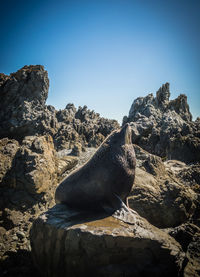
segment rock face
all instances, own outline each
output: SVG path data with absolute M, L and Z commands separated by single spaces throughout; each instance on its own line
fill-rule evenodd
M 135 100 L 134 101 L 129 112 L 129 116 L 123 118 L 123 125 L 127 122 L 131 122 L 133 133 L 133 143 L 137 144 L 149 152 L 168 159 L 177 159 L 186 162 L 194 162 L 200 160 L 200 120 L 192 121 L 192 116 L 189 110 L 189 107 L 187 103 L 187 98 L 183 93 L 177 98 L 173 100 L 169 101 L 170 94 L 169 83 L 166 83 L 158 90 L 155 98 L 152 93 L 144 97 L 140 97 Z
M 200 268 L 200 228 L 195 225 L 190 223 L 186 223 L 181 225 L 174 228 L 170 228 L 166 230 L 165 231 L 173 237 L 181 244 L 183 250 L 186 251 L 186 256 L 188 260 L 188 262 L 184 270 L 184 275 L 185 277 L 190 276 L 199 276 Z
M 31 137 L 25 137 L 20 147 L 19 146 L 18 142 L 14 140 L 4 139 L 2 141 L 4 144 L 2 148 L 0 149 L 3 153 L 6 160 L 8 159 L 7 170 L 2 172 L 2 177 L 1 186 L 4 186 L 19 190 L 24 190 L 32 194 L 36 193 L 40 193 L 49 191 L 51 187 L 55 186 L 57 183 L 57 166 L 55 158 L 55 152 L 52 137 L 48 136 L 38 137 L 33 136 Z M 5 155 L 6 149 L 11 150 Z
M 1 99 L 0 108 L 0 138 L 9 137 L 17 140 L 21 140 L 26 136 L 41 135 L 50 134 L 53 138 L 56 149 L 73 148 L 74 144 L 79 143 L 85 146 L 98 146 L 111 131 L 119 127 L 119 125 L 116 120 L 110 120 L 103 118 L 101 118 L 99 114 L 89 110 L 87 106 L 81 107 L 77 110 L 73 104 L 68 104 L 64 110 L 56 111 L 53 106 L 46 106 L 45 103 L 48 95 L 49 83 L 48 74 L 44 67 L 40 65 L 25 66 L 16 72 L 9 75 L 0 74 L 0 95 Z
M 11 74 L 8 76 L 1 74 L 0 79 L 0 93 L 1 97 L 0 112 L 0 131 L 1 137 L 22 138 L 27 135 L 33 135 L 44 130 L 45 126 L 45 120 L 43 110 L 48 95 L 49 81 L 47 71 L 45 71 L 43 66 L 38 65 L 36 66 L 25 66 L 21 69 L 16 72 Z
M 180 246 L 173 238 L 150 224 L 138 215 L 136 217 L 136 224 L 132 225 L 122 222 L 112 217 L 107 217 L 101 214 L 100 215 L 88 214 L 70 209 L 63 205 L 57 205 L 39 217 L 33 224 L 30 235 L 33 257 L 36 264 L 42 274 L 46 276 L 81 276 L 84 274 L 91 274 L 98 276 L 177 276 L 182 267 L 184 255 Z
M 13 139 L 3 138 L 0 142 L 0 275 L 16 277 L 21 276 L 35 276 L 33 265 L 30 254 L 29 230 L 32 224 L 32 221 L 38 217 L 38 215 L 54 205 L 54 194 L 57 184 L 76 166 L 81 165 L 88 159 L 87 152 L 82 153 L 78 161 L 77 157 L 71 156 L 68 150 L 56 152 L 54 148 L 52 137 L 49 134 L 44 136 L 31 136 L 25 137 L 21 143 Z

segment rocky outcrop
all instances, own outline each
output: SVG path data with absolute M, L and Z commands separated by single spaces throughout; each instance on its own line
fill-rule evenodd
M 163 163 L 160 157 L 148 153 L 138 146 L 134 146 L 136 152 L 137 164 L 135 181 L 129 199 L 129 204 L 131 208 L 137 211 L 140 215 L 144 217 L 152 224 L 160 228 L 174 227 L 183 223 L 192 218 L 196 218 L 196 214 L 199 210 L 199 199 L 198 192 L 195 188 L 200 187 L 200 185 L 194 181 L 193 186 L 192 184 L 184 185 L 180 173 L 185 171 L 190 167 L 181 162 L 171 161 Z M 176 167 L 176 173 L 174 171 Z
M 31 276 L 34 271 L 30 255 L 29 230 L 33 221 L 38 215 L 54 205 L 54 193 L 58 182 L 73 170 L 74 167 L 80 165 L 85 162 L 84 153 L 82 153 L 78 161 L 76 156 L 71 156 L 68 150 L 57 152 L 55 151 L 53 141 L 50 135 L 43 136 L 31 136 L 25 137 L 21 143 L 13 139 L 3 138 L 0 142 L 0 276 Z
M 84 147 L 90 146 L 95 147 L 99 146 L 103 141 L 108 134 L 109 134 L 115 129 L 119 128 L 119 124 L 114 120 L 110 120 L 103 118 L 97 113 L 88 109 L 87 106 L 81 107 L 77 110 L 73 104 L 68 104 L 65 109 L 57 112 L 58 128 L 56 134 L 53 136 L 56 149 L 60 150 L 66 148 L 71 149 L 79 143 Z
M 42 134 L 47 129 L 49 133 L 52 133 L 56 123 L 53 120 L 51 113 L 47 107 L 44 106 L 48 95 L 49 81 L 47 71 L 45 71 L 43 66 L 37 65 L 35 66 L 25 66 L 16 72 L 11 74 L 8 76 L 1 74 L 0 79 L 0 94 L 1 98 L 0 109 L 0 131 L 1 137 L 7 137 L 19 139 L 29 135 Z
M 158 90 L 155 98 L 152 93 L 144 97 L 140 97 L 133 101 L 128 117 L 124 117 L 123 124 L 130 121 L 133 131 L 133 143 L 137 144 L 149 152 L 167 159 L 177 159 L 186 162 L 195 162 L 200 160 L 200 124 L 199 120 L 193 121 L 189 108 L 186 95 L 182 94 L 177 98 L 173 100 L 169 100 L 170 94 L 169 83 L 166 83 Z
M 16 72 L 9 75 L 0 74 L 0 95 L 1 99 L 0 108 L 0 138 L 9 137 L 20 141 L 24 139 L 25 136 L 42 135 L 48 134 L 52 136 L 56 149 L 59 150 L 66 148 L 73 148 L 75 143 L 80 143 L 84 146 L 98 146 L 111 131 L 119 127 L 119 125 L 116 120 L 110 120 L 100 117 L 99 114 L 89 110 L 86 106 L 76 109 L 73 104 L 68 104 L 64 110 L 56 111 L 54 107 L 45 105 L 48 94 L 49 84 L 48 74 L 44 67 L 40 65 L 25 66 Z
M 102 214 L 95 215 L 69 209 L 63 205 L 57 205 L 40 216 L 33 224 L 30 234 L 30 237 L 34 261 L 41 273 L 46 276 L 63 276 L 67 275 L 80 276 L 87 274 L 98 276 L 172 276 L 177 276 L 182 268 L 184 258 L 184 254 L 180 246 L 173 238 L 150 224 L 143 218 L 136 214 L 136 223 L 132 225 Z
M 55 186 L 57 183 L 57 166 L 55 158 L 55 151 L 53 143 L 51 136 L 46 136 L 40 137 L 30 136 L 25 138 L 20 146 L 17 141 L 13 140 L 4 139 L 1 141 L 8 143 L 2 146 L 1 150 L 4 154 L 5 159 L 9 157 L 9 161 L 7 171 L 3 170 L 2 175 L 5 174 L 2 177 L 1 186 L 6 186 L 18 190 L 24 190 L 32 194 L 45 192 L 49 191 L 51 187 Z M 5 153 L 6 149 L 13 149 L 12 156 L 8 152 L 7 156 Z

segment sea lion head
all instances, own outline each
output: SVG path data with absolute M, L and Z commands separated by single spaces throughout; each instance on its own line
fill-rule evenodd
M 122 128 L 114 131 L 110 136 L 107 141 L 107 142 L 109 145 L 110 146 L 117 146 L 132 145 L 132 130 L 129 124 L 130 123 L 126 123 Z

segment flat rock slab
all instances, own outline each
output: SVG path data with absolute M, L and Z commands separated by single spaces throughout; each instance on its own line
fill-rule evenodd
M 125 223 L 111 216 L 104 214 L 94 214 L 73 210 L 64 205 L 56 205 L 38 218 L 33 224 L 30 233 L 30 237 L 33 259 L 42 276 L 54 277 L 65 276 L 83 276 L 83 274 L 91 274 L 97 276 L 178 276 L 181 270 L 184 258 L 185 257 L 180 245 L 170 236 L 149 223 L 143 218 L 136 214 L 134 224 Z

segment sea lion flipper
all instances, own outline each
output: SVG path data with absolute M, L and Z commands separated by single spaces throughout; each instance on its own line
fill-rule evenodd
M 109 195 L 108 200 L 108 201 L 101 204 L 102 208 L 109 214 L 113 214 L 115 211 L 120 209 L 125 205 L 119 196 L 118 196 L 114 193 L 111 194 L 113 195 Z
M 137 212 L 127 207 L 126 205 L 121 199 L 118 195 L 114 194 L 113 193 L 112 200 L 110 203 L 111 204 L 110 206 L 107 204 L 102 205 L 103 209 L 109 214 L 118 219 L 126 223 L 133 224 L 137 223 L 136 222 L 136 218 Z
M 124 208 L 124 210 L 128 212 L 130 208 L 129 209 L 126 205 L 118 195 L 114 193 L 111 194 L 113 195 L 109 195 L 108 200 L 108 201 L 102 204 L 103 209 L 109 213 L 111 213 L 122 208 Z

